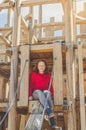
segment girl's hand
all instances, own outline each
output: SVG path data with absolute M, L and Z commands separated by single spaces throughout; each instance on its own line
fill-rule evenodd
M 30 101 L 34 99 L 33 98 L 31 95 L 29 98 Z

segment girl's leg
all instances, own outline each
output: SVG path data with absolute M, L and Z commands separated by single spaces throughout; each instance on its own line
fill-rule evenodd
M 50 123 L 53 128 L 58 128 L 56 124 L 56 122 L 54 118 L 53 104 L 53 101 L 52 100 L 50 91 L 46 90 L 44 92 L 45 97 L 47 101 L 48 106 L 46 110 L 47 114 L 48 114 Z
M 44 93 L 40 90 L 35 90 L 33 93 L 33 97 L 34 99 L 38 99 L 43 106 L 44 108 L 45 104 L 45 99 L 46 101 Z
M 53 108 L 53 104 L 50 91 L 46 90 L 45 89 L 44 94 L 47 102 L 47 106 L 46 111 L 49 117 L 55 116 L 54 115 Z
M 45 98 L 47 98 L 48 105 L 53 109 L 53 101 L 51 96 L 51 92 L 47 90 L 44 91 Z

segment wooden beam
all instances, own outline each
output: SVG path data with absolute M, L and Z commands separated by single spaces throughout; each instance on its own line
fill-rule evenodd
M 65 36 L 61 36 L 57 37 L 50 37 L 40 38 L 37 40 L 43 43 L 44 42 L 55 41 L 53 40 L 57 41 L 55 40 L 60 41 L 61 40 L 65 41 Z M 86 35 L 77 35 L 76 37 L 77 39 L 80 38 L 86 38 Z
M 63 11 L 65 11 L 65 0 L 61 0 L 62 2 Z
M 45 4 L 51 4 L 60 2 L 62 0 L 22 0 L 21 6 L 24 7 L 29 6 L 33 6 Z
M 64 23 L 62 22 L 57 22 L 53 23 L 48 23 L 38 24 L 34 25 L 34 28 L 40 28 L 47 27 L 60 26 L 60 27 L 64 26 Z
M 78 38 L 86 38 L 86 34 L 82 34 L 80 35 L 75 36 Z
M 80 114 L 81 126 L 81 130 L 85 130 L 86 128 L 86 119 L 85 106 L 84 93 L 85 95 L 84 90 L 84 81 L 83 68 L 83 61 L 82 52 L 83 54 L 82 44 L 78 44 L 78 55 L 79 69 L 79 87 L 80 101 Z
M 39 24 L 42 24 L 42 5 L 40 5 L 39 8 L 39 17 L 38 15 L 39 19 Z M 38 38 L 42 37 L 42 29 L 40 27 L 39 31 Z
M 56 22 L 54 23 L 49 23 L 37 24 L 34 25 L 34 28 L 39 28 L 46 27 L 57 26 L 61 26 L 61 27 L 65 25 L 65 23 L 63 22 Z M 76 24 L 86 24 L 86 20 L 76 20 Z
M 10 43 L 8 39 L 6 39 L 1 33 L 0 35 L 0 39 L 2 39 L 6 45 L 6 46 L 10 47 Z
M 47 37 L 38 39 L 39 41 L 43 43 L 44 42 L 50 42 L 48 41 L 52 42 L 50 41 L 56 41 L 57 40 L 58 41 L 63 40 L 64 42 L 65 38 L 64 36 L 60 36 L 58 37 Z
M 0 28 L 0 32 L 3 33 L 3 32 L 12 31 L 12 27 L 3 27 L 5 28 Z
M 33 32 L 33 7 L 29 7 L 29 13 L 30 15 L 31 13 L 32 17 L 29 21 L 29 26 L 30 24 L 29 29 L 29 41 L 30 45 L 32 42 Z
M 76 24 L 86 24 L 86 20 L 80 20 L 76 19 Z
M 63 76 L 62 65 L 62 49 L 61 51 L 62 47 L 61 49 L 61 43 L 54 43 L 53 50 L 53 67 L 54 75 L 53 79 L 54 87 L 54 93 L 55 93 L 54 97 L 54 101 L 55 105 L 62 105 L 63 99 L 63 78 L 62 74 Z
M 4 9 L 8 9 L 12 7 L 11 6 L 9 3 L 1 3 L 0 6 L 0 10 Z
M 66 0 L 65 3 L 65 8 L 64 12 L 65 16 L 64 14 L 65 20 L 65 38 L 66 44 L 68 47 L 66 54 L 66 65 L 67 81 L 67 95 L 69 107 L 68 116 L 68 130 L 76 130 L 76 121 L 75 108 L 73 90 L 73 46 L 76 40 L 75 34 L 75 30 L 73 29 L 76 29 L 75 23 L 74 19 L 75 20 L 73 16 L 73 9 L 74 9 L 73 5 L 73 1 L 69 0 Z
M 24 18 L 22 16 L 21 21 L 21 23 L 23 26 L 25 30 L 23 31 L 27 30 L 25 31 L 29 31 L 29 30 L 28 26 Z
M 31 45 L 31 48 L 30 46 L 31 51 L 39 52 L 38 51 L 40 52 L 41 51 L 45 52 L 44 51 L 48 50 L 52 51 L 53 49 L 53 44 L 43 44 L 39 45 L 35 44 L 36 45 Z
M 62 0 L 60 1 L 65 3 L 66 1 L 67 0 Z
M 33 108 L 34 103 L 35 104 L 38 104 L 40 102 L 37 100 L 31 100 L 33 101 L 29 101 L 29 105 L 28 112 L 31 113 Z M 54 111 L 57 111 L 55 112 L 60 111 L 62 112 L 62 105 L 54 105 Z
M 29 77 L 29 60 L 28 62 L 26 61 L 30 59 L 29 56 L 29 46 L 27 45 L 25 46 L 21 46 L 20 51 L 21 49 L 21 73 L 22 79 L 20 87 L 20 94 L 19 101 L 17 106 L 20 107 L 28 107 L 28 93 L 29 81 L 28 83 Z M 23 76 L 22 77 L 23 68 L 24 70 Z M 25 64 L 25 69 L 24 67 Z
M 28 14 L 23 18 L 26 20 L 31 20 L 32 18 L 32 14 Z
M 12 16 L 12 10 L 10 9 L 8 9 L 7 20 L 7 26 L 10 27 L 11 26 Z
M 15 47 L 14 51 L 13 49 L 13 54 L 11 60 L 11 70 L 10 81 L 9 96 L 9 102 L 13 104 L 13 105 L 8 115 L 8 129 L 10 130 L 14 129 L 12 130 L 16 130 L 16 113 L 17 115 L 16 111 L 16 99 L 15 95 L 17 87 L 17 76 L 18 70 L 17 72 L 18 60 L 18 48 Z M 15 100 L 13 100 L 14 98 Z
M 54 43 L 50 43 L 52 44 L 34 44 L 30 45 L 30 51 L 33 52 L 52 52 L 53 51 Z M 66 51 L 66 46 L 62 46 L 63 49 L 61 50 Z M 26 45 L 28 49 L 29 49 L 29 46 Z
M 8 118 L 8 130 L 16 130 L 17 126 L 16 117 L 17 113 L 16 112 L 16 108 L 17 102 L 16 104 L 16 99 L 15 95 L 18 84 L 18 46 L 20 43 L 20 34 L 21 18 L 21 5 L 20 7 L 21 3 L 21 0 L 17 0 L 18 1 L 15 1 L 14 16 L 14 22 L 13 29 L 12 42 L 12 46 L 14 46 L 13 53 L 12 52 L 11 67 L 11 72 L 10 81 L 10 85 L 9 100 L 10 102 L 13 102 L 13 106 L 12 107 L 9 113 Z M 14 97 L 15 98 L 14 103 L 13 101 Z
M 0 103 L 0 108 L 7 108 L 8 107 L 8 103 Z
M 8 36 L 12 34 L 12 30 L 8 31 L 8 32 L 4 34 L 4 37 L 10 37 Z
M 20 130 L 24 130 L 26 121 L 26 115 L 21 115 L 20 128 Z
M 0 112 L 6 112 L 8 107 L 8 103 L 2 103 L 4 102 L 0 103 Z
M 0 76 L 0 100 L 3 101 L 4 99 L 5 94 L 4 93 L 4 84 L 5 86 L 4 82 L 4 78 Z

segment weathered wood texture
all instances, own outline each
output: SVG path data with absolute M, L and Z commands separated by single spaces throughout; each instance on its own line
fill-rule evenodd
M 79 69 L 79 87 L 80 101 L 80 111 L 81 125 L 81 130 L 82 130 L 86 129 L 86 118 L 85 115 L 86 117 L 85 112 L 85 105 L 84 92 L 84 81 L 83 68 L 83 63 L 82 50 L 83 52 L 82 48 L 82 44 L 79 44 L 78 47 L 78 55 Z
M 28 107 L 28 98 L 29 94 L 28 96 L 29 89 L 28 91 L 29 85 L 29 70 L 30 56 L 29 57 L 30 53 L 30 50 L 28 45 L 24 46 L 23 46 L 20 48 L 21 52 L 21 65 L 20 69 L 21 67 L 20 72 L 21 72 L 20 77 L 21 81 L 20 86 L 20 94 L 19 98 L 18 107 Z
M 62 62 L 62 57 L 61 44 L 59 43 L 54 43 L 53 54 L 53 66 L 54 76 L 53 80 L 54 84 L 54 88 L 55 94 L 54 99 L 55 105 L 61 105 L 63 100 L 63 77 Z

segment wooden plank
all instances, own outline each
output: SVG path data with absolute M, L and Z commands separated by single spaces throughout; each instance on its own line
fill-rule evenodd
M 29 43 L 30 47 L 30 51 L 33 52 L 52 52 L 53 51 L 54 43 L 50 43 L 52 44 L 34 44 L 30 45 Z M 64 53 L 66 50 L 67 49 L 63 46 L 62 45 L 63 51 Z M 26 45 L 28 49 L 29 49 L 29 46 Z
M 0 103 L 0 109 L 3 108 L 7 108 L 8 107 L 8 103 Z
M 39 8 L 39 24 L 42 24 L 42 5 L 40 5 Z M 42 29 L 40 27 L 39 32 L 38 38 L 42 37 Z
M 11 25 L 11 24 L 12 18 L 11 20 L 12 16 L 12 10 L 10 9 L 8 9 L 7 20 L 7 26 L 10 27 Z
M 24 18 L 22 16 L 21 21 L 21 22 L 23 26 L 26 31 L 30 31 L 29 30 L 28 26 Z
M 9 0 L 2 0 L 5 2 L 9 2 Z
M 39 24 L 35 24 L 34 28 L 38 28 L 47 27 L 59 26 L 63 27 L 61 26 L 64 26 L 64 23 L 62 22 L 55 22 L 53 23 L 45 23 Z
M 1 33 L 0 35 L 0 39 L 1 39 L 5 42 L 6 46 L 10 47 L 10 43 L 8 39 L 5 38 L 7 37 L 4 37 Z
M 29 0 L 22 0 L 21 6 L 24 7 L 29 6 L 33 6 L 45 4 L 51 4 L 56 3 L 61 1 L 59 0 L 31 0 L 33 1 Z
M 63 98 L 66 97 L 67 97 L 67 87 L 66 86 L 67 78 L 65 73 L 63 76 Z
M 47 42 L 56 41 L 57 40 L 58 41 L 63 40 L 64 42 L 65 38 L 64 36 L 54 37 L 49 36 L 51 37 L 39 38 L 38 40 L 43 43 L 43 42 Z
M 26 121 L 26 116 L 25 115 L 21 115 L 20 128 L 20 130 L 24 130 Z
M 38 104 L 39 101 L 37 100 L 31 100 L 33 101 L 29 101 L 29 110 L 28 110 L 30 114 L 32 111 L 32 107 L 33 109 L 34 104 Z M 57 111 L 62 112 L 62 105 L 55 105 L 54 107 L 54 111 L 57 112 Z
M 29 60 L 27 63 L 26 59 L 27 60 L 31 59 L 29 57 L 29 46 L 27 45 L 25 46 L 21 46 L 20 51 L 21 49 L 21 71 L 20 69 L 21 73 L 20 76 L 21 74 L 22 78 L 20 88 L 20 94 L 19 101 L 17 106 L 20 107 L 28 107 L 28 90 L 29 84 L 28 82 L 29 78 Z M 23 77 L 22 75 L 23 70 L 24 68 L 24 70 Z M 25 64 L 25 70 L 24 67 L 24 66 Z
M 4 90 L 4 78 L 0 76 L 0 101 L 3 101 L 4 97 L 3 88 Z
M 10 130 L 14 129 L 12 130 L 16 130 L 16 113 L 17 115 L 16 110 L 16 99 L 13 101 L 14 98 L 16 98 L 15 95 L 17 87 L 17 74 L 18 70 L 17 72 L 18 61 L 18 57 L 17 53 L 18 55 L 17 51 L 18 51 L 16 47 L 13 51 L 13 54 L 11 60 L 11 70 L 10 81 L 9 96 L 9 102 L 12 103 L 13 103 L 13 105 L 8 115 L 8 129 Z
M 65 0 L 61 0 L 62 2 L 63 11 L 65 11 Z
M 86 49 L 84 47 L 83 49 L 83 54 L 82 52 L 83 58 L 86 58 Z M 82 47 L 83 47 L 83 46 L 82 45 Z
M 12 31 L 12 27 L 3 27 L 5 28 L 0 28 L 0 32 L 2 32 L 0 33 L 8 31 Z
M 29 41 L 30 45 L 32 42 L 33 32 L 33 7 L 29 7 L 29 13 L 30 15 L 31 13 L 32 17 L 29 21 L 30 22 L 29 25 L 30 23 L 29 30 Z
M 86 34 L 82 34 L 80 35 L 75 36 L 78 38 L 86 38 Z
M 7 31 L 9 32 L 5 33 L 4 37 L 9 37 L 10 34 L 11 36 L 12 32 L 13 31 Z
M 39 38 L 39 41 L 43 43 L 43 42 L 47 42 L 57 40 L 58 41 L 63 40 L 64 41 L 65 40 L 65 36 L 53 37 L 49 36 L 51 37 Z M 83 38 L 81 39 L 86 38 L 86 35 L 77 35 L 76 38 L 78 39 L 79 38 Z
M 62 56 L 61 43 L 54 43 L 53 54 L 53 65 L 54 69 L 53 67 L 54 75 L 53 80 L 54 86 L 54 90 L 55 94 L 54 97 L 54 101 L 55 105 L 62 105 L 63 99 L 63 78 L 62 74 L 63 76 L 62 67 Z
M 44 27 L 43 32 L 45 32 L 45 37 L 50 37 L 54 36 L 54 32 L 58 30 L 55 26 L 54 28 L 52 27 L 48 27 L 50 28 L 45 28 Z M 56 18 L 52 17 L 51 16 L 50 21 L 51 24 L 54 23 L 55 19 Z
M 13 102 L 13 99 L 15 95 L 18 83 L 18 78 L 17 80 L 18 76 L 18 47 L 17 47 L 20 43 L 20 33 L 21 17 L 21 10 L 20 3 L 21 5 L 21 0 L 17 0 L 18 1 L 15 1 L 14 16 L 14 20 L 13 31 L 12 42 L 12 46 L 15 46 L 13 50 L 11 62 L 11 69 L 10 82 L 10 86 L 9 97 L 9 101 L 12 102 L 14 103 L 9 113 L 8 118 L 8 130 L 16 130 L 17 125 L 16 122 L 17 124 L 16 119 L 16 113 L 17 115 L 16 110 L 16 100 Z
M 42 45 L 33 44 L 35 45 L 31 45 L 30 49 L 32 50 L 30 51 L 36 51 L 34 52 L 40 51 L 38 52 L 42 51 L 45 52 L 46 50 L 50 51 L 48 50 L 52 51 L 53 47 L 53 44 L 40 44 Z
M 80 20 L 76 19 L 76 24 L 86 24 L 86 20 Z
M 73 44 L 74 44 L 76 40 L 75 33 L 75 27 L 76 29 L 75 22 L 75 18 L 73 16 L 73 12 L 74 8 L 73 5 L 73 1 L 69 0 L 66 0 L 64 6 L 65 4 L 65 11 L 64 9 L 65 13 L 65 17 L 64 15 L 65 19 L 65 39 L 67 47 L 68 47 L 66 55 L 66 65 L 67 81 L 67 95 L 69 107 L 68 116 L 68 130 L 76 130 L 76 121 L 75 108 L 75 104 L 73 92 L 73 75 L 74 77 L 73 72 L 73 65 L 72 67 L 73 63 Z
M 65 129 L 67 130 L 68 128 L 68 112 L 64 111 L 64 117 Z
M 57 22 L 53 23 L 48 23 L 36 24 L 35 23 L 34 28 L 40 28 L 47 27 L 51 27 L 56 26 L 57 28 L 57 26 L 61 28 L 61 30 L 64 25 L 65 25 L 64 22 Z M 79 21 L 81 22 L 77 22 L 77 24 L 85 24 L 86 22 L 85 22 Z M 81 36 L 82 35 L 78 35 L 77 37 Z
M 4 9 L 8 9 L 12 7 L 11 6 L 9 3 L 1 3 L 0 6 L 0 10 Z
M 78 44 L 78 54 L 79 68 L 79 87 L 80 101 L 80 112 L 81 126 L 81 130 L 85 130 L 86 128 L 86 120 L 85 111 L 85 107 L 84 94 L 84 82 L 83 69 L 83 59 L 82 55 L 83 49 L 82 48 L 82 44 Z

